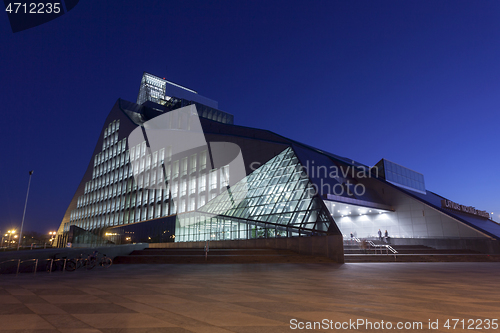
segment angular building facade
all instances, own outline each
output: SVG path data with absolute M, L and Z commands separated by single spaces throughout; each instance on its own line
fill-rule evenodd
M 219 110 L 217 102 L 201 96 L 194 91 L 144 72 L 136 103 L 118 99 L 105 122 L 89 165 L 60 225 L 57 241 L 59 247 L 68 243 L 85 245 L 180 242 L 306 236 L 339 235 L 349 238 L 351 233 L 360 238 L 376 237 L 378 230 L 387 231 L 394 242 L 407 243 L 437 242 L 443 245 L 456 246 L 467 242 L 476 244 L 497 242 L 500 237 L 500 225 L 492 221 L 486 212 L 454 203 L 426 189 L 423 175 L 385 159 L 371 167 L 346 158 L 323 151 L 265 130 L 235 125 L 233 115 Z

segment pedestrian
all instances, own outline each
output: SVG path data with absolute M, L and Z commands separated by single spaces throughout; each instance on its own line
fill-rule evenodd
M 386 229 L 384 234 L 385 240 L 386 241 L 384 242 L 389 243 L 389 237 L 388 232 Z
M 354 235 L 352 231 L 350 234 L 351 244 L 353 244 L 354 239 Z
M 378 231 L 379 240 L 382 241 L 382 233 L 380 229 Z

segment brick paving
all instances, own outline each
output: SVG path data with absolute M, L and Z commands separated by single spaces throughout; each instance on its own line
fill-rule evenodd
M 115 265 L 108 269 L 101 268 L 87 271 L 28 274 L 0 276 L 0 332 L 79 332 L 83 333 L 104 332 L 142 333 L 171 332 L 292 332 L 290 320 L 295 319 L 299 322 L 330 320 L 334 323 L 360 319 L 376 322 L 409 322 L 420 321 L 424 324 L 422 332 L 428 332 L 428 320 L 439 321 L 440 328 L 431 332 L 464 332 L 469 330 L 442 328 L 446 319 L 500 319 L 500 263 L 364 263 L 360 264 L 205 264 Z M 367 330 L 362 327 L 359 331 L 379 332 L 388 330 Z

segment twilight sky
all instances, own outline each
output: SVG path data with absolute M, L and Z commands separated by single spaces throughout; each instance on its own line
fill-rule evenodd
M 496 221 L 500 220 L 499 130 L 500 126 L 500 2 L 496 0 L 472 1 L 269 1 L 82 1 L 70 12 L 46 24 L 13 34 L 6 13 L 0 15 L 0 79 L 2 128 L 0 149 L 2 177 L 0 191 L 0 233 L 20 225 L 30 170 L 34 169 L 24 229 L 45 232 L 56 230 L 86 169 L 105 119 L 116 100 L 120 98 L 135 102 L 142 74 L 146 71 L 195 90 L 202 95 L 218 101 L 221 110 L 234 114 L 236 124 L 266 129 L 327 151 L 371 165 L 385 158 L 424 174 L 427 189 L 459 203 L 494 212 Z

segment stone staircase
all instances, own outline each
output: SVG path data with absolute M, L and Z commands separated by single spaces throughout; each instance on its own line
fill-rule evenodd
M 500 262 L 500 255 L 493 255 L 485 254 L 470 250 L 464 249 L 436 249 L 428 246 L 420 245 L 390 245 L 398 252 L 395 254 L 389 251 L 379 249 L 375 250 L 372 246 L 366 250 L 361 249 L 358 244 L 349 242 L 344 242 L 344 257 L 346 263 L 388 262 Z M 384 242 L 371 241 L 378 245 L 384 245 Z
M 297 253 L 289 250 L 275 249 L 210 249 L 205 259 L 205 253 L 203 249 L 177 248 L 169 248 L 157 249 L 153 248 L 151 249 L 137 250 L 126 256 L 118 256 L 113 261 L 114 264 L 210 264 L 243 263 L 334 263 L 334 261 L 326 257 L 303 255 Z

